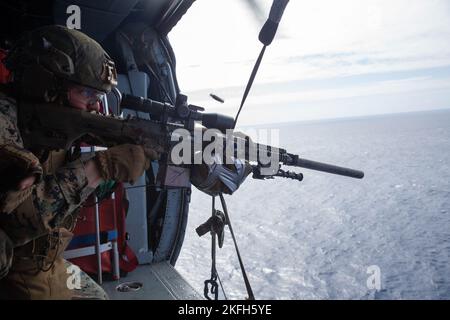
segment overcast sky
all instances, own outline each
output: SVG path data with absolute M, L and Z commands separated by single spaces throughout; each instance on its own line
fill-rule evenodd
M 450 108 L 450 0 L 291 0 L 283 17 L 277 37 L 267 51 L 254 85 L 240 119 L 241 125 L 305 120 L 397 112 Z M 169 36 L 177 57 L 177 72 L 182 92 L 189 94 L 190 102 L 205 106 L 207 110 L 234 115 L 238 108 L 240 100 L 249 76 L 262 45 L 258 42 L 258 34 L 263 22 L 258 20 L 244 0 L 197 0 Z M 226 100 L 226 104 L 220 104 L 207 97 L 212 91 Z M 266 15 L 269 11 L 272 0 L 258 0 Z

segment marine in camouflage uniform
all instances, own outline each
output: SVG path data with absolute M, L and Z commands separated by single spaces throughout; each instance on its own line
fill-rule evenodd
M 128 144 L 115 146 L 95 154 L 93 158 L 85 162 L 62 151 L 43 152 L 29 148 L 22 139 L 19 113 L 21 103 L 46 102 L 88 110 L 76 90 L 81 89 L 80 93 L 91 90 L 106 93 L 116 85 L 116 70 L 113 62 L 99 44 L 80 32 L 59 26 L 48 26 L 36 30 L 24 36 L 11 51 L 6 60 L 6 65 L 14 74 L 12 91 L 0 90 L 0 186 L 0 298 L 7 299 L 107 299 L 106 293 L 84 273 L 80 274 L 81 290 L 70 285 L 72 274 L 71 264 L 62 258 L 62 254 L 70 241 L 79 208 L 101 182 L 116 181 L 134 183 L 149 166 L 151 161 L 159 158 L 156 151 L 141 146 Z M 235 163 L 230 165 L 198 165 L 192 167 L 191 182 L 201 190 L 214 196 L 221 192 L 232 194 L 252 170 L 251 166 L 236 159 Z
M 64 260 L 61 255 L 70 240 L 72 235 L 70 231 L 74 228 L 76 209 L 94 189 L 86 187 L 87 183 L 82 164 L 69 169 L 62 166 L 65 157 L 65 152 L 52 152 L 48 161 L 44 162 L 41 181 L 25 191 L 10 192 L 2 198 L 0 224 L 2 229 L 7 230 L 9 237 L 18 244 L 25 244 L 15 248 L 12 265 L 6 277 L 0 281 L 0 298 L 9 299 L 73 298 L 78 297 L 105 299 L 106 295 L 101 287 L 84 273 L 81 281 L 83 290 L 71 290 L 67 287 L 68 273 L 70 263 Z M 0 93 L 0 145 L 13 150 L 24 152 L 23 143 L 17 125 L 17 109 L 15 101 Z M 83 194 L 76 202 L 75 194 Z M 59 169 L 51 171 L 51 167 Z M 35 284 L 42 283 L 41 287 Z
M 90 88 L 105 93 L 117 84 L 114 63 L 99 44 L 82 33 L 59 26 L 48 26 L 36 30 L 24 36 L 6 58 L 6 65 L 13 71 L 14 79 L 11 91 L 0 92 L 0 173 L 2 177 L 0 184 L 0 299 L 107 299 L 107 295 L 100 286 L 82 271 L 80 275 L 81 290 L 67 284 L 71 281 L 71 264 L 62 258 L 62 254 L 72 238 L 72 231 L 75 226 L 77 213 L 81 205 L 94 190 L 86 169 L 87 163 L 79 159 L 69 159 L 67 151 L 30 152 L 24 144 L 19 129 L 18 111 L 22 100 L 58 103 L 63 107 L 76 106 L 67 99 L 70 88 Z M 122 145 L 97 153 L 91 161 L 95 165 L 100 182 L 110 180 L 133 182 L 148 168 L 150 160 L 157 158 L 157 154 L 137 145 Z

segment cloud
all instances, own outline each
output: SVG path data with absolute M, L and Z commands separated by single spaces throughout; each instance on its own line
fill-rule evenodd
M 382 100 L 385 95 L 406 95 L 412 91 L 425 93 L 431 102 L 430 91 L 448 89 L 448 79 L 436 78 L 431 69 L 448 70 L 450 61 L 450 2 L 443 0 L 390 0 L 318 0 L 314 1 L 290 1 L 280 26 L 280 30 L 284 36 L 276 39 L 267 50 L 248 103 L 263 105 L 275 102 L 289 104 L 298 98 L 297 102 L 348 99 L 367 96 Z M 207 96 L 206 92 L 224 93 L 229 107 L 212 105 L 215 110 L 236 109 L 261 46 L 257 39 L 260 26 L 240 0 L 210 0 L 196 2 L 195 6 L 177 26 L 170 35 L 177 55 L 179 81 L 183 91 L 201 100 Z M 395 75 L 422 70 L 413 76 L 405 74 L 403 80 Z M 259 1 L 268 12 L 271 1 Z M 375 82 L 366 80 L 373 75 L 379 75 Z M 344 80 L 352 77 L 354 81 L 350 83 Z M 294 92 L 286 92 L 285 87 Z
M 384 80 L 372 81 L 350 84 L 341 87 L 323 88 L 319 82 L 315 84 L 312 88 L 301 88 L 301 86 L 294 86 L 283 88 L 284 84 L 277 86 L 273 83 L 273 88 L 259 91 L 253 96 L 248 99 L 248 108 L 258 108 L 268 105 L 283 105 L 295 103 L 299 105 L 312 103 L 320 101 L 333 101 L 337 102 L 340 99 L 346 99 L 360 97 L 365 97 L 394 94 L 405 94 L 411 92 L 429 91 L 433 90 L 450 88 L 450 77 L 439 79 L 435 79 L 430 75 L 425 75 L 416 77 L 392 80 Z M 231 90 L 235 95 L 227 97 L 225 105 L 213 108 L 216 112 L 219 108 L 223 113 L 228 109 L 235 110 L 239 103 L 241 98 L 240 93 L 236 90 Z M 200 104 L 205 105 L 210 104 L 211 100 L 197 100 Z M 202 91 L 203 98 L 206 98 L 206 92 Z M 201 95 L 196 96 L 201 99 Z
M 290 1 L 282 21 L 280 28 L 287 37 L 282 39 L 278 39 L 268 48 L 261 72 L 258 76 L 258 82 L 270 82 L 277 78 L 281 81 L 315 77 L 325 77 L 372 72 L 383 72 L 390 68 L 394 70 L 404 70 L 450 64 L 450 13 L 448 1 L 398 0 L 393 1 L 383 0 L 340 0 L 319 0 L 315 1 Z M 179 77 L 188 90 L 214 85 L 219 86 L 227 86 L 247 78 L 261 46 L 257 40 L 257 35 L 260 27 L 249 14 L 246 6 L 236 0 L 224 1 L 216 0 L 199 1 L 174 30 L 170 35 L 176 49 L 184 47 L 189 48 L 178 52 Z M 259 2 L 268 8 L 267 1 Z M 194 64 L 196 69 L 189 67 Z

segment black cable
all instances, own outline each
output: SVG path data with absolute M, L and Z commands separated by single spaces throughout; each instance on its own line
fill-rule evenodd
M 217 272 L 217 277 L 219 281 L 222 291 L 222 292 L 224 296 L 225 300 L 228 300 L 227 296 L 226 296 L 224 288 L 222 282 L 218 273 Z
M 233 130 L 236 126 L 236 124 L 239 116 L 250 90 L 253 83 L 262 60 L 263 56 L 265 52 L 266 46 L 264 45 L 255 64 L 248 82 L 242 99 L 240 107 L 235 118 L 234 123 Z
M 255 299 L 250 283 L 246 274 L 243 262 L 240 254 L 232 227 L 224 197 L 222 193 L 219 193 L 220 198 L 223 210 L 226 217 L 227 223 L 229 227 L 235 247 L 237 254 L 240 266 L 245 284 L 248 295 L 248 296 L 247 300 L 255 300 Z

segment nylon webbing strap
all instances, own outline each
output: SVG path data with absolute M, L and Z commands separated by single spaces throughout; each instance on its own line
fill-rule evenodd
M 237 114 L 235 118 L 233 129 L 236 127 L 236 124 L 241 111 L 243 106 L 250 91 L 250 90 L 255 78 L 265 52 L 266 46 L 264 45 L 262 49 L 256 62 L 248 82 L 241 102 L 240 107 Z
M 237 254 L 241 270 L 245 284 L 248 295 L 248 300 L 255 300 L 255 299 L 250 283 L 246 274 L 242 259 L 240 254 L 232 227 L 224 197 L 222 193 L 219 193 L 220 198 L 222 206 L 230 231 L 235 247 Z
M 212 293 L 214 296 L 214 300 L 218 300 L 218 286 L 217 282 L 216 257 L 216 235 L 211 229 L 211 234 L 212 238 L 211 243 L 211 262 L 212 260 L 211 269 L 211 277 L 209 280 L 205 280 L 204 283 L 204 295 L 206 299 L 211 300 L 213 299 L 209 296 L 209 293 Z M 216 216 L 215 215 L 215 198 L 213 195 L 212 200 L 212 217 Z

